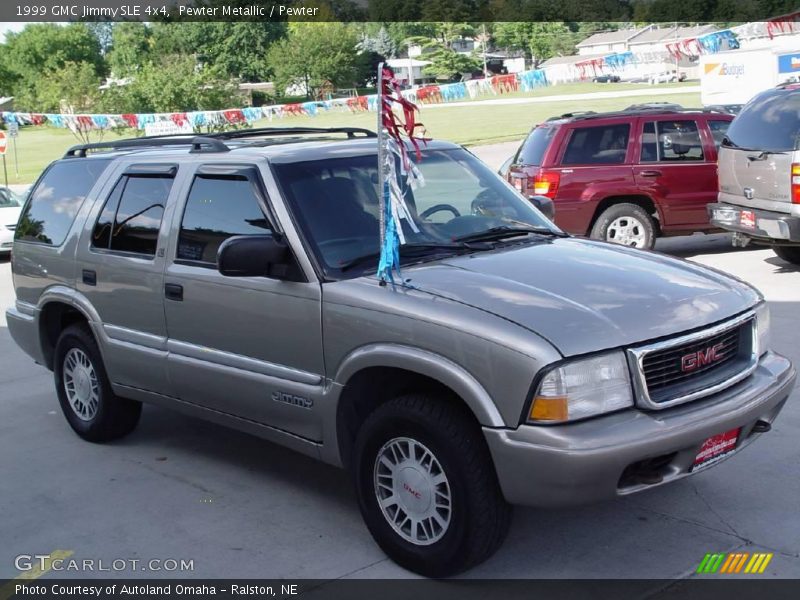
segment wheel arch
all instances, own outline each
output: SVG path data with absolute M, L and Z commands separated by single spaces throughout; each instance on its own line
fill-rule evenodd
M 663 217 L 661 213 L 659 205 L 649 196 L 645 194 L 622 194 L 616 195 L 608 196 L 599 201 L 596 206 L 591 220 L 586 231 L 586 236 L 590 235 L 597 221 L 602 213 L 613 205 L 626 203 L 638 205 L 650 214 L 654 216 L 654 222 L 656 230 L 656 237 L 662 234 L 662 226 Z
M 413 392 L 430 392 L 464 408 L 479 426 L 501 427 L 505 426 L 499 411 L 482 385 L 463 368 L 444 357 L 419 349 L 389 344 L 379 344 L 355 350 L 342 364 L 336 376 L 336 381 L 341 387 L 335 413 L 335 436 L 339 462 L 347 467 L 350 463 L 353 446 L 358 429 L 370 413 L 384 402 L 398 395 Z
M 61 332 L 67 327 L 76 323 L 84 323 L 90 327 L 95 339 L 99 339 L 94 325 L 99 322 L 98 316 L 87 299 L 74 290 L 63 286 L 54 286 L 41 295 L 38 305 L 38 325 L 39 337 L 44 365 L 52 371 L 55 347 Z

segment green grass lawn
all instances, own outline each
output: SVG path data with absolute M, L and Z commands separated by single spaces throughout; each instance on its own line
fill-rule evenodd
M 699 93 L 682 93 L 659 97 L 650 96 L 504 105 L 485 105 L 479 100 L 464 106 L 454 106 L 442 108 L 421 107 L 420 119 L 427 129 L 429 137 L 444 139 L 467 145 L 472 145 L 521 139 L 534 124 L 548 117 L 573 111 L 590 110 L 600 111 L 621 109 L 633 103 L 666 99 L 690 107 L 700 106 Z M 79 143 L 69 130 L 42 126 L 23 128 L 17 140 L 19 178 L 14 172 L 14 147 L 10 142 L 6 157 L 9 183 L 32 183 L 47 164 L 59 157 L 71 146 Z M 354 126 L 376 129 L 376 113 L 353 114 L 337 111 L 322 112 L 316 117 L 288 117 L 275 121 L 262 120 L 255 123 L 255 127 L 280 126 L 316 126 L 321 127 Z M 581 83 L 548 87 L 531 94 L 509 94 L 501 97 L 555 95 L 597 91 L 607 91 L 624 89 L 637 84 L 602 84 Z M 104 140 L 117 138 L 115 134 L 106 132 Z M 684 84 L 671 84 L 670 87 L 679 86 Z M 653 89 L 646 84 L 643 88 Z

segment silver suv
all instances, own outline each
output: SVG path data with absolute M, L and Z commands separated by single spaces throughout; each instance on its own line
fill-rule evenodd
M 718 158 L 719 190 L 718 202 L 707 206 L 712 225 L 734 232 L 734 244 L 744 246 L 751 242 L 771 246 L 779 258 L 800 266 L 800 103 L 800 84 L 784 84 L 776 88 L 762 93 L 750 101 L 733 121 L 722 142 Z
M 132 432 L 144 401 L 164 405 L 266 438 L 349 471 L 365 522 L 381 548 L 402 566 L 429 576 L 451 575 L 481 562 L 499 547 L 509 526 L 512 504 L 558 507 L 626 495 L 673 481 L 718 463 L 769 430 L 789 395 L 797 375 L 789 361 L 768 349 L 769 315 L 761 295 L 747 284 L 699 266 L 657 254 L 565 235 L 481 162 L 456 144 L 429 142 L 419 164 L 427 185 L 406 195 L 414 224 L 403 222 L 407 244 L 401 247 L 402 278 L 383 286 L 376 277 L 379 230 L 375 134 L 361 130 L 265 129 L 194 138 L 156 138 L 76 147 L 45 171 L 29 196 L 16 232 L 12 263 L 17 302 L 7 315 L 9 331 L 22 349 L 54 372 L 56 393 L 69 425 L 84 439 L 100 443 Z

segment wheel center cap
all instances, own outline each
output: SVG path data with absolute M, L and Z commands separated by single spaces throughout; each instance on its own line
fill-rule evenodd
M 90 380 L 88 375 L 85 370 L 81 369 L 76 374 L 76 391 L 78 395 L 81 399 L 87 399 L 90 394 Z
M 431 503 L 431 486 L 427 477 L 414 467 L 405 467 L 400 470 L 397 477 L 397 488 L 396 493 L 400 500 L 400 502 L 407 511 L 415 515 L 425 515 L 429 508 Z

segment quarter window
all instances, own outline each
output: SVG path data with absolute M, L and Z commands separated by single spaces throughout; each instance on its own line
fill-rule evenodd
M 154 256 L 156 252 L 158 237 L 164 210 L 173 182 L 172 177 L 156 176 L 137 176 L 129 175 L 121 178 L 110 195 L 98 219 L 92 234 L 92 243 L 94 247 L 149 256 Z
M 15 233 L 15 239 L 57 246 L 63 243 L 87 195 L 110 162 L 108 159 L 82 158 L 57 162 L 48 169 L 36 185 L 24 210 Z
M 563 165 L 624 164 L 628 144 L 630 127 L 627 123 L 614 125 L 577 128 L 572 133 L 562 161 Z
M 696 122 L 692 120 L 682 121 L 660 121 L 644 123 L 641 153 L 641 162 L 665 162 L 698 161 L 704 160 L 704 156 L 701 139 Z
M 708 120 L 708 125 L 712 135 L 716 148 L 719 149 L 721 143 L 732 121 L 724 120 Z
M 217 252 L 221 244 L 230 237 L 240 235 L 261 235 L 271 232 L 272 229 L 259 204 L 257 192 L 252 181 L 244 176 L 218 176 L 198 175 L 194 180 L 187 202 L 181 226 L 176 259 L 200 262 L 215 265 L 217 261 Z

